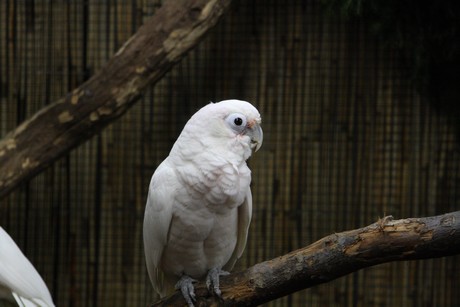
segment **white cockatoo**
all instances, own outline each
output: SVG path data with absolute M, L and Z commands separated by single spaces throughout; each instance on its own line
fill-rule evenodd
M 51 295 L 44 281 L 31 263 L 21 251 L 14 241 L 2 227 L 0 227 L 0 293 L 8 295 L 7 299 L 15 299 L 19 306 L 30 307 L 34 307 L 38 306 L 43 307 L 50 307 L 54 305 Z
M 259 149 L 263 140 L 260 115 L 257 109 L 248 102 L 239 100 L 226 100 L 216 103 L 210 103 L 195 113 L 186 124 L 166 159 L 158 166 L 151 179 L 144 217 L 143 235 L 147 269 L 154 288 L 162 298 L 176 289 L 180 289 L 189 306 L 193 306 L 195 298 L 193 282 L 206 276 L 206 284 L 211 291 L 220 297 L 219 276 L 228 274 L 225 270 L 230 270 L 242 254 L 246 244 L 248 230 L 252 215 L 251 172 L 246 163 L 252 152 Z

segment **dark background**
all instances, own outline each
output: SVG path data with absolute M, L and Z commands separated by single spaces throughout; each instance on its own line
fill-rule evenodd
M 460 122 L 452 101 L 459 101 L 448 60 L 456 57 L 456 42 L 450 35 L 458 31 L 443 14 L 449 14 L 451 8 L 438 12 L 421 2 L 401 22 L 402 11 L 363 6 L 361 1 L 344 1 L 348 7 L 339 1 L 234 1 L 230 11 L 199 45 L 158 83 L 147 90 L 141 100 L 118 121 L 0 201 L 0 225 L 8 231 L 44 278 L 58 306 L 145 306 L 156 299 L 145 269 L 142 239 L 142 221 L 149 180 L 156 167 L 166 156 L 188 118 L 199 108 L 210 101 L 236 98 L 251 101 L 263 116 L 264 144 L 249 162 L 253 175 L 254 212 L 247 249 L 235 270 L 243 268 L 309 244 L 328 234 L 365 226 L 386 215 L 397 218 L 429 216 L 460 210 L 460 157 L 456 125 Z M 0 3 L 0 137 L 43 107 L 66 94 L 93 75 L 160 5 L 161 1 L 5 1 Z M 393 263 L 377 266 L 275 301 L 269 306 L 460 306 L 460 260 L 459 256 L 432 260 Z M 416 22 L 442 26 L 431 35 L 443 36 L 443 46 L 426 48 L 428 34 Z M 435 16 L 428 20 L 415 14 L 419 11 Z

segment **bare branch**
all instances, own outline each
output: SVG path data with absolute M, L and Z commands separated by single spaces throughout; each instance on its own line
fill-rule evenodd
M 192 48 L 199 42 L 206 32 L 214 26 L 230 4 L 232 0 L 171 0 L 165 2 L 155 15 L 140 28 L 108 62 L 101 70 L 85 83 L 57 101 L 45 107 L 8 134 L 0 142 L 0 198 L 5 196 L 22 182 L 31 178 L 84 141 L 90 138 L 127 111 L 134 103 L 147 85 L 157 82 L 168 71 Z
M 196 286 L 197 301 L 196 306 L 255 306 L 292 293 L 297 291 L 331 281 L 337 278 L 364 268 L 386 262 L 443 257 L 460 253 L 460 211 L 432 217 L 395 220 L 391 217 L 387 217 L 375 223 L 363 228 L 330 235 L 308 246 L 277 258 L 257 264 L 244 271 L 235 273 L 221 278 L 222 301 L 210 294 L 202 283 Z M 176 292 L 171 296 L 151 306 L 184 306 L 185 302 L 180 293 Z

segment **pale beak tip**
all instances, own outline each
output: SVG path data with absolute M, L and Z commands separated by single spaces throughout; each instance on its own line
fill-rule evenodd
M 255 152 L 257 152 L 260 148 L 262 146 L 263 140 L 263 131 L 259 124 L 257 124 L 252 127 L 252 133 L 251 144 L 254 151 Z

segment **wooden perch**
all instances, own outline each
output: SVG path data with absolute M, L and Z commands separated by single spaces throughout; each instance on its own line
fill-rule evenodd
M 165 2 L 155 15 L 142 26 L 107 63 L 104 67 L 85 83 L 57 101 L 45 107 L 5 136 L 0 142 L 0 199 L 5 196 L 22 182 L 28 180 L 81 143 L 90 138 L 127 111 L 139 97 L 146 86 L 156 82 L 192 48 L 196 45 L 208 30 L 214 26 L 230 4 L 231 0 L 171 0 Z
M 221 286 L 223 301 L 210 294 L 202 283 L 196 285 L 197 302 L 194 306 L 255 306 L 306 288 L 325 283 L 363 268 L 387 262 L 441 257 L 460 254 L 460 211 L 451 213 L 432 217 L 395 220 L 390 216 L 366 227 L 330 235 L 308 246 L 277 258 L 257 264 L 244 271 L 235 273 L 221 278 Z M 185 302 L 180 293 L 175 293 L 151 306 L 184 306 Z

